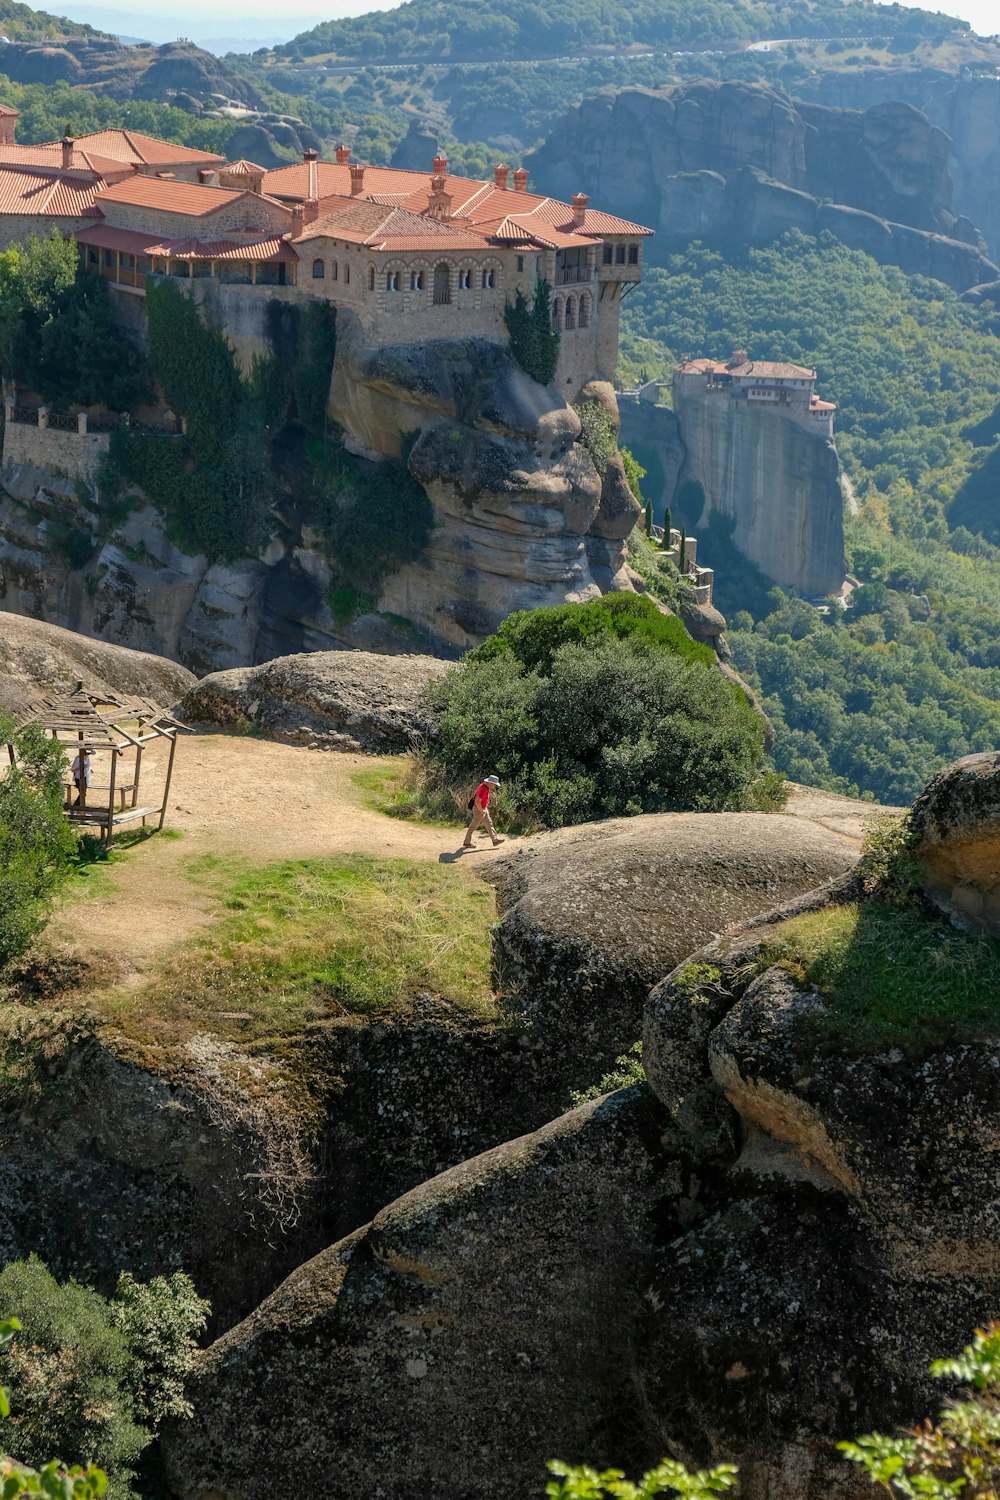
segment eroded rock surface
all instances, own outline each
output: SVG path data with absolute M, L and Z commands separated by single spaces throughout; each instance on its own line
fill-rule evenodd
M 779 816 L 750 813 L 714 814 L 681 813 L 614 819 L 539 835 L 490 868 L 488 877 L 496 887 L 501 920 L 495 941 L 495 962 L 502 987 L 535 1023 L 572 1032 L 579 1046 L 587 1039 L 596 1056 L 626 1049 L 639 1033 L 643 1001 L 652 985 L 686 956 L 721 931 L 848 871 L 857 859 L 857 845 L 837 833 Z
M 165 1438 L 172 1483 L 183 1500 L 255 1500 L 278 1484 L 294 1493 L 321 1471 L 333 1500 L 375 1497 L 518 1500 L 542 1487 L 545 1459 L 557 1454 L 637 1470 L 669 1451 L 692 1463 L 735 1461 L 746 1500 L 861 1500 L 869 1485 L 835 1451 L 837 1439 L 916 1420 L 939 1400 L 925 1367 L 995 1312 L 1000 1289 L 1000 1203 L 995 1174 L 1000 1141 L 1000 1041 L 994 1034 L 920 1047 L 857 1046 L 795 963 L 769 964 L 766 947 L 791 917 L 870 899 L 848 875 L 707 946 L 653 989 L 646 1010 L 645 1059 L 649 1083 L 614 1094 L 424 1184 L 295 1273 L 255 1314 L 205 1352 L 191 1386 L 195 1417 Z M 618 935 L 625 950 L 637 941 L 626 910 Z M 581 851 L 564 847 L 564 874 Z
M 447 671 L 446 663 L 432 656 L 386 656 L 360 651 L 310 653 L 278 658 L 260 666 L 213 673 L 190 688 L 177 709 L 184 722 L 259 731 L 269 738 L 335 749 L 387 754 L 412 749 L 425 741 L 432 727 L 432 715 L 423 697 L 427 686 Z
M 925 867 L 929 898 L 958 926 L 995 934 L 1000 932 L 1000 752 L 986 752 L 962 758 L 934 777 L 913 805 L 912 826 L 917 856 Z
M 193 674 L 173 661 L 82 636 L 44 622 L 0 612 L 0 703 L 17 717 L 27 712 L 30 701 L 46 689 L 70 690 L 82 679 L 88 688 L 147 697 L 168 707 L 195 681 Z
M 918 109 L 897 99 L 876 99 L 864 110 L 800 105 L 781 90 L 761 84 L 703 80 L 656 90 L 632 89 L 588 99 L 565 117 L 530 162 L 534 178 L 552 195 L 572 193 L 581 175 L 612 210 L 657 229 L 654 257 L 697 238 L 765 243 L 791 228 L 815 235 L 826 229 L 880 261 L 943 280 L 959 291 L 993 277 L 985 240 L 970 221 L 953 210 L 947 134 Z M 988 123 L 995 112 L 988 85 L 954 113 L 966 136 L 969 161 L 986 161 L 995 177 L 995 142 L 989 143 Z

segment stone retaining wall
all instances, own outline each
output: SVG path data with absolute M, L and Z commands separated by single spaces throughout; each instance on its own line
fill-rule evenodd
M 80 433 L 20 422 L 7 421 L 4 429 L 2 462 L 4 470 L 12 466 L 26 466 L 89 482 L 94 480 L 101 457 L 108 449 L 111 435 L 107 433 Z

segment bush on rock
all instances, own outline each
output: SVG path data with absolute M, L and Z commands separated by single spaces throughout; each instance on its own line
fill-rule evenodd
M 434 741 L 424 761 L 426 792 L 460 791 L 491 769 L 502 778 L 506 816 L 522 826 L 567 824 L 616 815 L 686 809 L 715 810 L 740 808 L 764 758 L 763 726 L 740 692 L 715 669 L 711 652 L 691 640 L 675 618 L 663 615 L 650 600 L 623 594 L 574 605 L 516 613 L 430 691 L 441 713 Z

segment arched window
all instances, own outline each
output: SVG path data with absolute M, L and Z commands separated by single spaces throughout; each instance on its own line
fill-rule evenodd
M 470 290 L 472 286 L 472 269 L 464 268 L 459 271 L 459 290 Z
M 588 327 L 590 322 L 590 295 L 585 293 L 580 295 L 579 304 L 578 327 L 582 329 Z
M 565 309 L 565 328 L 568 330 L 575 329 L 576 325 L 576 302 L 575 297 L 571 296 L 567 298 Z
M 368 286 L 370 291 L 374 291 L 375 287 L 375 267 L 370 265 L 368 273 Z
M 321 258 L 317 258 L 313 261 L 312 270 L 312 275 L 314 279 L 322 279 L 325 275 L 325 266 L 324 262 Z
M 552 326 L 555 331 L 561 331 L 563 324 L 563 305 L 561 299 L 555 298 L 552 304 Z
M 386 290 L 392 292 L 398 292 L 400 288 L 399 285 L 399 272 L 394 270 L 386 272 Z
M 447 304 L 451 302 L 451 285 L 450 268 L 447 263 L 441 262 L 434 268 L 433 303 L 437 305 Z
M 410 288 L 411 292 L 419 292 L 424 290 L 424 274 L 423 270 L 415 270 L 410 272 Z
M 482 285 L 483 289 L 493 289 L 495 286 L 495 270 L 492 268 L 483 269 L 482 276 Z

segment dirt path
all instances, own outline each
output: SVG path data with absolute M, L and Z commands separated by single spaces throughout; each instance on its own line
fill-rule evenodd
M 90 892 L 76 884 L 54 919 L 48 934 L 62 948 L 108 967 L 121 978 L 138 977 L 168 949 L 196 934 L 219 911 L 221 881 L 192 880 L 191 866 L 201 855 L 260 866 L 284 860 L 350 853 L 451 862 L 474 877 L 495 855 L 487 840 L 477 840 L 474 854 L 458 855 L 462 831 L 424 826 L 389 817 L 365 807 L 366 793 L 351 780 L 360 771 L 388 763 L 360 755 L 326 753 L 238 736 L 191 734 L 179 740 L 167 822 L 182 838 L 153 838 L 129 850 L 125 858 L 96 872 Z M 822 826 L 859 846 L 866 820 L 877 808 L 806 788 L 794 787 L 786 812 Z M 143 785 L 158 791 L 166 760 L 162 751 L 149 750 L 143 768 Z
M 302 748 L 236 736 L 190 735 L 179 740 L 166 826 L 183 834 L 179 839 L 153 838 L 129 850 L 125 859 L 98 870 L 91 895 L 74 888 L 48 931 L 58 944 L 88 958 L 107 961 L 124 973 L 144 971 L 165 950 L 193 935 L 218 911 L 219 898 L 190 877 L 190 866 L 200 856 L 249 861 L 254 865 L 349 852 L 392 858 L 451 860 L 461 843 L 462 832 L 405 822 L 365 808 L 365 793 L 352 782 L 352 775 L 386 762 L 355 754 L 322 754 Z M 489 842 L 477 842 L 475 852 L 456 861 L 472 875 L 494 854 Z M 147 752 L 142 778 L 158 789 L 163 770 L 163 752 Z

